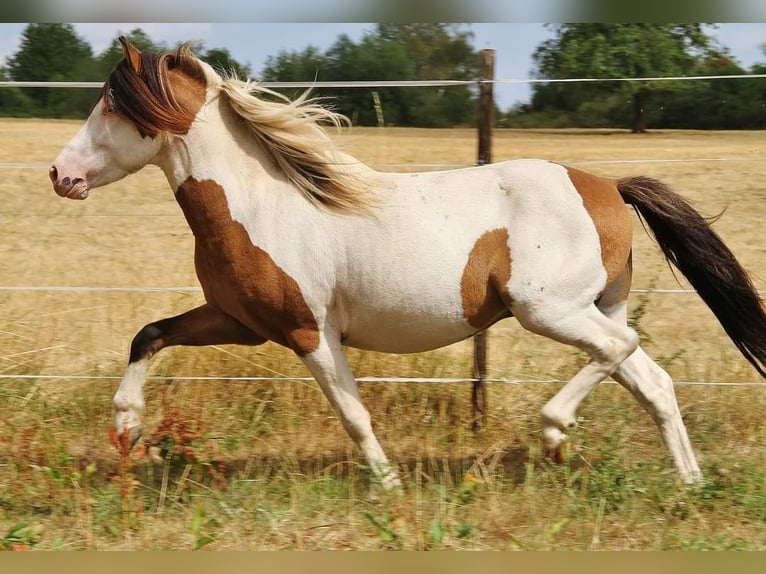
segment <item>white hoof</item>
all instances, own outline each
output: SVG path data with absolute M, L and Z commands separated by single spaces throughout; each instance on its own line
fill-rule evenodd
M 118 411 L 116 415 L 116 429 L 118 438 L 122 439 L 122 438 L 127 432 L 128 441 L 128 445 L 131 449 L 141 436 L 141 430 L 139 418 L 133 411 Z
M 567 435 L 560 430 L 559 428 L 551 426 L 543 427 L 542 435 L 543 441 L 546 447 L 551 450 L 558 449 L 566 439 Z

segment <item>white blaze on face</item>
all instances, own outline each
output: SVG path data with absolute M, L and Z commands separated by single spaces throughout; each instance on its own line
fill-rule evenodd
M 98 103 L 83 126 L 58 155 L 50 171 L 50 176 L 56 192 L 61 196 L 76 199 L 83 199 L 87 197 L 90 189 L 102 186 L 118 180 L 152 162 L 160 147 L 160 138 L 141 137 L 135 126 L 127 120 L 107 110 L 102 98 Z
M 85 199 L 90 189 L 111 183 L 150 164 L 158 163 L 160 153 L 166 141 L 173 136 L 184 137 L 206 100 L 206 81 L 203 76 L 211 72 L 187 50 L 181 49 L 174 55 L 144 54 L 123 41 L 126 59 L 119 63 L 107 82 L 101 98 L 80 130 L 58 155 L 49 172 L 56 194 L 75 199 Z

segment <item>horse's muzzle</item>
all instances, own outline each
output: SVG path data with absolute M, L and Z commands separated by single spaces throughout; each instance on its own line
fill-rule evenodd
M 71 199 L 77 199 L 81 200 L 87 198 L 89 193 L 89 186 L 86 180 L 82 178 L 71 178 L 67 176 L 60 179 L 58 170 L 54 164 L 49 170 L 49 176 L 52 182 L 54 190 L 59 196 Z

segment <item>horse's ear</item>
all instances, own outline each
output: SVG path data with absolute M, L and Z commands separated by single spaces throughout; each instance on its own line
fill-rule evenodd
M 124 57 L 131 67 L 136 73 L 140 73 L 141 69 L 141 52 L 127 40 L 125 36 L 120 36 L 118 39 L 122 47 Z

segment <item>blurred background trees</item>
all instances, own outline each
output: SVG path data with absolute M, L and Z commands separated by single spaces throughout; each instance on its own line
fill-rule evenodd
M 749 79 L 682 81 L 617 81 L 565 83 L 544 82 L 551 79 L 766 74 L 766 64 L 757 64 L 750 70 L 743 69 L 723 46 L 717 45 L 700 24 L 614 24 L 582 23 L 552 25 L 553 37 L 539 45 L 533 56 L 531 76 L 542 81 L 533 85 L 531 101 L 494 114 L 500 127 L 596 127 L 623 128 L 638 132 L 654 128 L 753 129 L 766 127 L 766 80 Z M 248 64 L 236 61 L 226 48 L 211 48 L 193 43 L 194 52 L 221 72 L 262 81 L 286 81 L 477 80 L 479 72 L 479 53 L 473 46 L 470 25 L 421 23 L 417 24 L 379 24 L 356 43 L 343 34 L 324 52 L 311 45 L 300 51 L 282 51 L 268 57 L 263 70 L 253 71 Z M 355 125 L 390 125 L 428 127 L 475 126 L 478 106 L 476 84 L 458 86 L 402 88 L 332 88 L 312 90 L 315 96 L 326 97 L 336 110 L 348 116 Z M 34 23 L 25 28 L 19 48 L 0 69 L 0 80 L 33 81 L 103 81 L 122 55 L 117 38 L 99 55 L 68 24 Z M 98 89 L 0 87 L 0 116 L 85 118 L 97 97 Z M 138 27 L 126 35 L 140 49 L 165 50 L 177 48 L 156 43 Z

